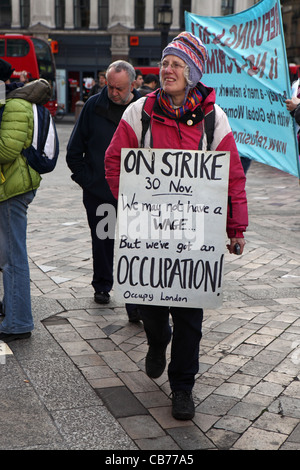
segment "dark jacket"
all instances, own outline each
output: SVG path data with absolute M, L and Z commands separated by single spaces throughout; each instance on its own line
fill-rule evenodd
M 294 112 L 294 116 L 295 120 L 300 127 L 300 104 L 298 104 L 298 105 Z
M 143 85 L 138 89 L 138 93 L 139 92 L 141 96 L 145 96 L 150 93 L 154 91 L 152 88 L 144 84 L 145 85 Z
M 88 99 L 83 108 L 71 135 L 67 148 L 66 162 L 72 172 L 72 179 L 82 187 L 82 188 L 105 202 L 115 202 L 105 177 L 104 160 L 105 152 L 109 144 L 118 125 L 123 113 L 128 105 L 125 106 L 117 105 L 108 99 L 107 88 L 106 85 L 101 93 L 93 96 Z M 134 88 L 133 92 L 135 101 L 141 96 Z
M 32 103 L 42 104 L 47 102 L 51 94 L 51 89 L 49 83 L 43 79 L 39 79 L 24 85 L 19 86 L 14 82 L 10 84 L 6 85 L 6 102 L 1 120 L 0 137 L 0 202 L 4 201 L 18 195 L 23 194 L 31 190 L 35 190 L 39 187 L 41 179 L 40 175 L 28 165 L 27 161 L 23 155 L 22 150 L 30 146 L 32 142 L 34 123 L 34 119 Z

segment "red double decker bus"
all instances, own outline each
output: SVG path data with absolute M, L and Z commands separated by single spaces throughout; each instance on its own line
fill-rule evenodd
M 53 116 L 56 114 L 57 103 L 56 94 L 56 74 L 54 57 L 49 43 L 41 39 L 31 36 L 16 34 L 0 34 L 0 57 L 10 63 L 14 71 L 10 80 L 18 81 L 22 72 L 26 71 L 30 81 L 31 80 L 42 78 L 46 79 L 50 84 L 52 89 L 52 99 L 45 105 Z

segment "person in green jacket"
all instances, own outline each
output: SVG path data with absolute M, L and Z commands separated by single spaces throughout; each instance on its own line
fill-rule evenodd
M 30 286 L 30 279 L 26 240 L 27 226 L 27 208 L 34 198 L 41 181 L 40 175 L 28 165 L 27 161 L 21 153 L 23 149 L 29 147 L 32 141 L 34 121 L 32 103 L 43 104 L 49 100 L 51 92 L 49 83 L 43 79 L 28 83 L 24 86 L 20 83 L 10 83 L 10 77 L 13 71 L 10 64 L 0 58 L 0 76 L 1 84 L 6 90 L 6 100 L 2 114 L 0 133 L 0 268 L 2 272 L 4 294 L 1 306 L 2 321 L 0 325 L 0 340 L 7 343 L 16 339 L 29 338 L 34 327 L 31 305 Z

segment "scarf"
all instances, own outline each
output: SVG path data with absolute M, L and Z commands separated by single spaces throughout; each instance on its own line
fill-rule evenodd
M 180 118 L 186 113 L 194 109 L 197 104 L 201 103 L 203 98 L 201 92 L 196 88 L 192 88 L 187 95 L 185 102 L 181 107 L 175 108 L 173 107 L 171 97 L 165 93 L 163 89 L 159 89 L 157 96 L 157 100 L 159 105 L 165 114 L 171 118 L 176 119 Z

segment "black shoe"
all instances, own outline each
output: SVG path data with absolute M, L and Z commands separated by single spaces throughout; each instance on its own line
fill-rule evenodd
M 189 420 L 193 418 L 195 414 L 195 409 L 193 400 L 191 392 L 183 390 L 172 392 L 172 415 L 175 419 L 180 420 Z
M 146 374 L 151 378 L 157 378 L 161 376 L 166 366 L 166 347 L 162 349 L 163 348 L 156 348 L 152 346 L 149 346 L 149 348 L 148 352 L 146 356 L 145 364 Z
M 141 321 L 141 318 L 138 307 L 137 309 L 133 309 L 129 314 L 127 311 L 128 315 L 129 322 L 135 323 L 139 323 L 137 322 Z
M 95 302 L 101 304 L 108 304 L 110 301 L 110 294 L 107 292 L 95 292 L 94 297 Z
M 31 332 L 27 332 L 25 333 L 10 334 L 4 333 L 0 333 L 0 341 L 2 341 L 6 343 L 9 343 L 15 340 L 25 339 L 30 337 L 31 336 Z

